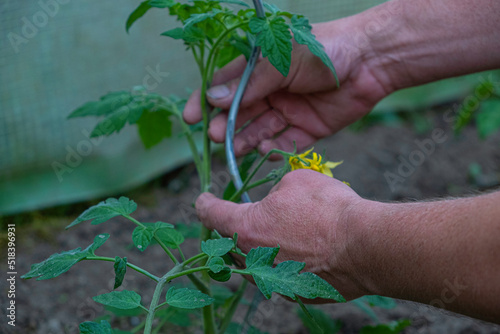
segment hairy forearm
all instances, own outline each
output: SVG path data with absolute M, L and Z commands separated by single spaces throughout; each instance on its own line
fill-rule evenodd
M 441 79 L 500 67 L 500 0 L 395 0 L 383 4 L 350 19 L 351 31 L 365 33 L 367 44 L 362 46 L 363 56 L 376 75 L 389 91 L 392 91 Z M 357 37 L 358 44 L 362 45 L 362 38 Z
M 363 207 L 364 211 L 358 215 L 358 221 L 351 226 L 357 231 L 355 241 L 356 249 L 352 252 L 354 264 L 359 275 L 365 277 L 364 286 L 372 293 L 429 304 L 493 322 L 500 322 L 500 192 L 469 198 L 431 202 L 388 204 L 367 201 Z

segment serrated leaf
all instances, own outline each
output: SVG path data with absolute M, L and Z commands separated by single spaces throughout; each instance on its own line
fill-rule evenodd
M 210 19 L 223 12 L 222 10 L 217 9 L 213 9 L 213 10 L 209 12 L 196 14 L 192 14 L 184 23 L 184 26 L 187 27 L 204 21 L 208 19 Z
M 109 93 L 101 97 L 99 101 L 92 101 L 86 103 L 82 106 L 73 111 L 68 117 L 68 119 L 73 118 L 79 117 L 94 116 L 101 116 L 107 114 L 111 110 L 115 110 L 123 106 L 128 104 L 132 99 L 130 92 L 126 91 L 118 91 Z
M 294 15 L 291 20 L 291 29 L 293 33 L 295 41 L 299 44 L 306 45 L 313 54 L 320 58 L 323 63 L 328 67 L 333 74 L 336 80 L 338 86 L 339 86 L 339 82 L 336 71 L 330 58 L 326 53 L 322 44 L 318 41 L 316 39 L 315 35 L 311 33 L 312 28 L 307 18 Z
M 247 178 L 249 170 L 253 165 L 259 155 L 257 152 L 253 151 L 245 156 L 241 164 L 238 169 L 241 177 L 244 181 Z M 228 200 L 236 193 L 236 189 L 234 185 L 233 181 L 230 181 L 223 194 L 223 198 L 224 200 Z
M 134 230 L 132 234 L 132 239 L 134 244 L 140 251 L 144 251 L 149 245 L 150 244 L 152 239 L 153 239 L 153 231 L 147 228 L 141 227 L 143 226 L 139 226 L 134 229 Z
M 278 264 L 274 269 L 272 265 L 279 250 L 279 248 L 258 247 L 257 249 L 252 249 L 248 254 L 246 261 L 247 268 L 243 271 L 252 275 L 259 290 L 263 293 L 266 298 L 271 299 L 272 291 L 289 297 L 293 299 L 299 296 L 310 299 L 321 298 L 332 299 L 339 302 L 345 302 L 345 299 L 340 295 L 336 289 L 318 276 L 310 272 L 298 273 L 304 268 L 305 263 L 293 261 L 286 261 Z
M 184 238 L 182 234 L 176 230 L 174 229 L 160 229 L 155 232 L 156 237 L 158 238 L 170 248 L 174 249 L 180 247 L 178 246 L 184 242 Z
M 107 321 L 103 320 L 102 319 L 100 323 L 92 322 L 89 321 L 81 323 L 79 326 L 80 334 L 113 334 L 113 332 L 111 328 L 111 326 Z
M 124 290 L 122 291 L 113 291 L 109 293 L 103 294 L 93 297 L 93 300 L 98 303 L 120 309 L 134 309 L 141 306 L 141 296 L 133 291 Z
M 90 255 L 94 255 L 95 251 L 99 248 L 107 241 L 110 236 L 109 234 L 105 233 L 97 235 L 94 239 L 94 242 L 85 249 L 85 251 L 88 251 Z
M 109 234 L 101 234 L 96 236 L 93 243 L 83 250 L 80 248 L 59 253 L 53 254 L 50 257 L 43 261 L 32 265 L 29 272 L 20 277 L 24 279 L 37 278 L 37 280 L 42 280 L 54 278 L 66 272 L 74 265 L 89 256 L 92 256 L 95 250 L 99 247 L 109 238 Z
M 148 149 L 160 143 L 164 138 L 168 138 L 172 136 L 172 122 L 169 118 L 171 114 L 168 110 L 161 109 L 153 112 L 148 111 L 144 110 L 140 118 L 137 123 L 138 127 L 139 136 L 146 149 Z
M 117 256 L 116 255 L 114 264 L 115 280 L 113 289 L 116 289 L 121 286 L 122 283 L 126 273 L 127 265 L 127 257 L 121 258 Z
M 185 309 L 191 309 L 200 308 L 212 304 L 214 300 L 213 298 L 197 290 L 190 289 L 186 288 L 177 288 L 173 286 L 167 292 L 166 297 L 166 301 L 169 305 L 180 308 Z
M 381 324 L 373 326 L 366 326 L 361 329 L 360 334 L 396 334 L 402 331 L 407 327 L 411 325 L 411 321 L 407 319 L 403 319 L 398 321 L 393 321 L 387 324 Z
M 121 215 L 128 215 L 135 211 L 138 205 L 133 201 L 125 197 L 120 197 L 118 200 L 114 198 L 110 198 L 96 205 L 91 207 L 85 211 L 76 219 L 72 223 L 65 228 L 68 229 L 84 221 L 91 220 L 93 225 L 100 224 L 114 217 Z
M 201 242 L 201 251 L 210 256 L 217 256 L 219 257 L 224 255 L 230 251 L 234 246 L 234 241 L 229 238 L 223 238 L 219 239 L 211 239 Z
M 250 19 L 249 26 L 251 32 L 257 35 L 256 44 L 261 47 L 263 57 L 267 57 L 272 65 L 284 76 L 287 76 L 289 72 L 291 62 L 292 44 L 291 39 L 292 37 L 288 26 L 282 17 L 262 18 L 254 17 Z
M 211 271 L 215 273 L 218 273 L 224 269 L 225 265 L 225 261 L 220 257 L 214 257 L 209 261 L 208 266 L 209 266 Z

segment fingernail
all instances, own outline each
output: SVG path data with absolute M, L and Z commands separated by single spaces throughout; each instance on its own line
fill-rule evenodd
M 219 85 L 217 86 L 211 87 L 207 92 L 207 94 L 210 98 L 215 99 L 221 99 L 226 97 L 231 93 L 226 85 Z

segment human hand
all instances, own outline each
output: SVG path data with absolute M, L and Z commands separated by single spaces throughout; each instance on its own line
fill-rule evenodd
M 223 235 L 228 236 L 238 233 L 238 246 L 245 252 L 257 247 L 281 247 L 277 257 L 278 262 L 293 260 L 306 263 L 306 270 L 315 273 L 333 285 L 348 301 L 368 293 L 359 283 L 350 256 L 353 246 L 350 231 L 352 220 L 357 216 L 354 212 L 361 208 L 365 200 L 358 196 L 351 188 L 339 181 L 314 171 L 306 170 L 297 170 L 286 175 L 261 202 L 246 204 L 238 204 L 221 200 L 208 193 L 201 194 L 196 203 L 196 208 L 201 221 L 210 229 L 215 229 Z
M 249 121 L 248 126 L 235 136 L 235 154 L 242 155 L 257 147 L 263 155 L 273 148 L 291 152 L 295 140 L 299 151 L 311 146 L 317 140 L 332 134 L 365 115 L 382 98 L 387 95 L 389 89 L 376 78 L 366 62 L 366 54 L 370 52 L 357 46 L 342 32 L 348 29 L 347 19 L 313 25 L 313 32 L 324 47 L 336 67 L 341 89 L 337 89 L 334 77 L 327 67 L 303 45 L 294 45 L 291 68 L 288 76 L 284 77 L 265 59 L 259 60 L 244 95 L 235 128 L 240 128 Z M 210 123 L 209 135 L 214 142 L 223 142 L 225 138 L 225 129 L 227 122 L 227 110 L 229 109 L 246 63 L 244 57 L 239 57 L 215 74 L 211 89 L 208 90 L 207 97 L 210 104 L 223 110 Z M 184 110 L 184 119 L 189 123 L 199 122 L 202 117 L 200 107 L 200 89 L 191 95 Z M 355 50 L 348 55 L 342 52 L 346 49 Z

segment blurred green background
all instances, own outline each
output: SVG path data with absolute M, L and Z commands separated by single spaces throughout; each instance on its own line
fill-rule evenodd
M 96 0 L 81 1 L 61 0 L 23 1 L 3 0 L 0 5 L 0 68 L 0 214 L 10 214 L 109 195 L 134 187 L 189 161 L 189 151 L 181 137 L 166 141 L 150 150 L 144 149 L 134 128 L 128 127 L 109 138 L 87 138 L 98 120 L 80 119 L 65 120 L 70 112 L 87 101 L 96 100 L 109 91 L 128 90 L 137 85 L 149 85 L 151 90 L 163 94 L 175 94 L 185 97 L 200 84 L 192 57 L 186 55 L 183 44 L 160 36 L 161 33 L 176 26 L 176 22 L 162 10 L 151 10 L 133 26 L 129 35 L 125 31 L 125 20 L 141 1 L 135 0 L 108 1 Z M 380 103 L 376 108 L 378 113 L 417 110 L 426 105 L 444 103 L 464 96 L 479 82 L 473 75 L 396 93 Z M 378 4 L 383 1 L 353 0 L 282 1 L 271 1 L 282 8 L 307 15 L 313 23 L 351 15 Z

